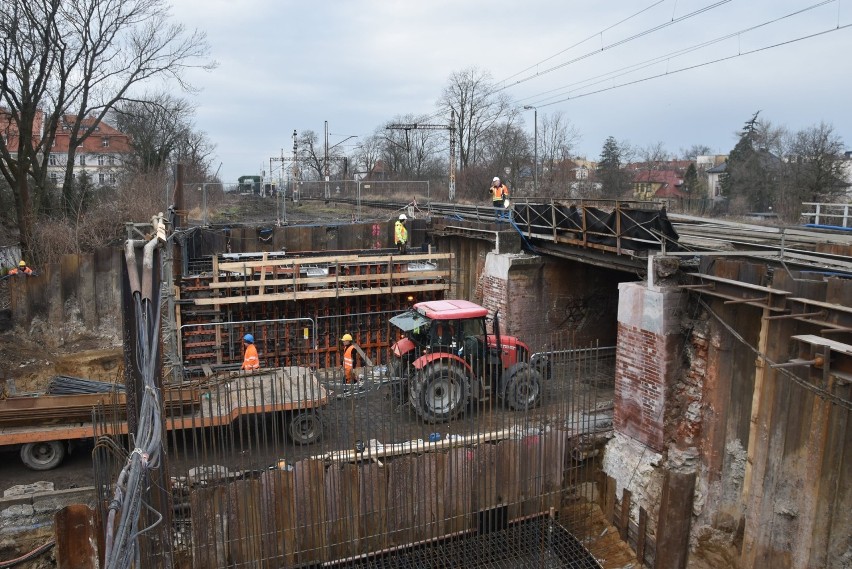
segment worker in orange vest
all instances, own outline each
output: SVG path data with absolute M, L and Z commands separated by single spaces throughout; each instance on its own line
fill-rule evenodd
M 341 340 L 344 346 L 343 359 L 344 379 L 346 383 L 354 383 L 354 372 L 356 352 L 356 348 L 352 337 L 348 332 L 342 336 Z
M 256 370 L 260 368 L 258 353 L 254 342 L 254 338 L 252 334 L 245 334 L 243 338 L 244 352 L 244 360 L 241 369 L 249 371 Z
M 493 207 L 502 209 L 508 207 L 509 199 L 509 191 L 507 186 L 503 183 L 501 181 L 499 177 L 494 177 L 490 189 L 489 187 L 489 192 L 492 198 L 492 203 Z
M 26 262 L 23 259 L 19 261 L 18 267 L 13 269 L 9 270 L 8 274 L 11 275 L 32 276 L 33 272 L 31 268 L 27 266 Z

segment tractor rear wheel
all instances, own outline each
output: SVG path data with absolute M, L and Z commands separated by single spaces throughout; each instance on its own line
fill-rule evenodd
M 517 363 L 506 372 L 507 379 L 504 391 L 504 399 L 508 407 L 513 410 L 528 410 L 536 407 L 541 403 L 542 377 L 538 370 L 525 363 Z
M 426 422 L 433 423 L 448 421 L 459 415 L 464 409 L 468 401 L 470 388 L 469 381 L 460 366 L 449 365 L 445 362 L 435 362 L 424 368 L 416 379 L 410 381 L 410 399 L 418 415 Z

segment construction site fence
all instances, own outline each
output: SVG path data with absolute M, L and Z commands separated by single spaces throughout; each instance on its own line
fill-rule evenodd
M 372 201 L 377 200 L 398 200 L 406 202 L 428 203 L 433 197 L 432 184 L 429 180 L 423 181 L 414 180 L 408 181 L 382 180 L 357 181 L 347 180 L 326 181 L 303 181 L 296 183 L 288 197 L 294 201 L 305 200 L 332 200 L 339 199 Z
M 540 381 L 540 396 L 530 408 L 512 408 L 498 389 L 467 402 L 457 417 L 437 422 L 422 419 L 409 390 L 404 388 L 385 364 L 357 367 L 354 383 L 345 383 L 339 371 L 290 368 L 284 371 L 222 372 L 194 383 L 199 395 L 165 419 L 167 460 L 162 466 L 170 506 L 151 515 L 162 516 L 169 535 L 140 534 L 148 567 L 300 567 L 321 564 L 369 567 L 433 566 L 409 562 L 422 547 L 436 547 L 448 555 L 463 554 L 459 567 L 490 567 L 510 559 L 513 567 L 541 567 L 544 559 L 560 559 L 570 550 L 575 559 L 544 566 L 600 567 L 585 549 L 593 539 L 593 511 L 599 511 L 599 453 L 612 427 L 612 394 L 615 363 L 611 348 L 574 345 L 570 332 L 531 339 L 531 343 L 548 346 L 549 373 Z M 95 454 L 98 486 L 103 504 L 108 503 L 114 477 L 125 460 L 120 438 L 110 437 L 105 413 Z M 271 407 L 275 412 L 234 414 L 236 409 Z M 267 379 L 275 374 L 291 374 L 290 383 Z M 487 535 L 504 535 L 498 550 Z

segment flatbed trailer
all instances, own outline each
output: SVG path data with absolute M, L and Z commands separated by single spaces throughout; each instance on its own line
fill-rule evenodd
M 279 413 L 287 414 L 287 433 L 294 443 L 304 445 L 318 441 L 322 434 L 322 419 L 319 411 L 328 404 L 328 393 L 310 368 L 299 367 L 265 369 L 250 373 L 238 372 L 210 378 L 199 384 L 163 389 L 164 426 L 169 431 L 227 426 L 246 416 Z M 59 466 L 71 446 L 77 441 L 93 439 L 96 435 L 119 436 L 128 434 L 126 415 L 126 397 L 123 392 L 74 395 L 43 395 L 12 397 L 0 400 L 0 450 L 20 449 L 20 456 L 25 465 L 34 470 L 48 470 Z

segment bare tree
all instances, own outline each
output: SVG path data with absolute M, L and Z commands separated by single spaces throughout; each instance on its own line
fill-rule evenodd
M 696 161 L 698 156 L 710 155 L 713 152 L 709 146 L 702 144 L 694 144 L 687 148 L 681 148 L 679 152 L 680 159 L 687 160 Z
M 519 123 L 519 115 L 515 113 L 509 113 L 506 120 L 492 126 L 481 135 L 480 145 L 481 153 L 480 165 L 487 167 L 478 177 L 477 185 L 482 191 L 481 195 L 485 196 L 491 180 L 496 174 L 508 185 L 512 194 L 516 196 L 520 186 L 520 180 L 519 175 L 523 167 L 530 165 L 532 156 L 530 140 L 526 133 Z
M 93 133 L 106 114 L 119 101 L 129 97 L 133 89 L 152 79 L 174 79 L 182 87 L 189 88 L 182 78 L 182 71 L 193 66 L 213 66 L 200 61 L 209 53 L 204 33 L 186 31 L 183 26 L 169 22 L 168 6 L 164 0 L 6 0 L 0 4 L 0 32 L 4 38 L 0 50 L 0 99 L 6 109 L 1 127 L 14 136 L 0 138 L 0 172 L 13 188 L 22 251 L 30 253 L 33 216 L 31 185 L 38 193 L 46 187 L 48 158 L 57 129 L 66 130 L 70 136 L 63 186 L 66 201 L 74 187 L 74 157 L 78 146 Z
M 386 166 L 393 175 L 401 179 L 421 179 L 436 174 L 433 171 L 444 133 L 443 131 L 419 128 L 411 129 L 385 129 L 382 158 Z M 395 117 L 390 123 L 405 124 L 427 123 L 428 117 L 423 116 L 417 117 L 411 114 L 401 117 Z
M 368 174 L 373 171 L 377 163 L 381 159 L 381 155 L 386 132 L 384 128 L 378 129 L 374 134 L 365 138 L 357 148 L 353 156 L 353 160 L 356 170 Z
M 544 192 L 551 193 L 559 187 L 565 187 L 569 182 L 570 171 L 562 166 L 570 155 L 573 147 L 579 141 L 580 135 L 561 110 L 551 114 L 542 116 L 538 128 L 538 153 L 541 166 L 541 173 L 539 182 Z
M 167 165 L 181 151 L 187 153 L 186 146 L 192 146 L 194 109 L 187 100 L 177 98 L 165 93 L 160 93 L 141 100 L 131 100 L 119 102 L 114 109 L 113 115 L 116 128 L 130 137 L 133 154 L 124 161 L 132 172 L 150 172 L 159 170 Z
M 470 165 L 477 163 L 480 157 L 479 139 L 485 131 L 504 118 L 512 106 L 508 97 L 503 93 L 496 93 L 490 74 L 475 68 L 469 68 L 462 71 L 453 73 L 449 79 L 449 83 L 444 89 L 438 104 L 444 117 L 448 117 L 455 111 L 456 138 L 458 143 L 460 166 L 462 171 Z
M 779 213 L 785 221 L 798 222 L 801 215 L 801 203 L 808 202 L 833 201 L 845 195 L 848 185 L 844 178 L 843 154 L 844 144 L 841 138 L 834 130 L 832 125 L 820 121 L 820 124 L 799 131 L 787 137 L 787 148 L 784 164 L 785 173 L 779 186 L 779 194 L 777 201 Z

